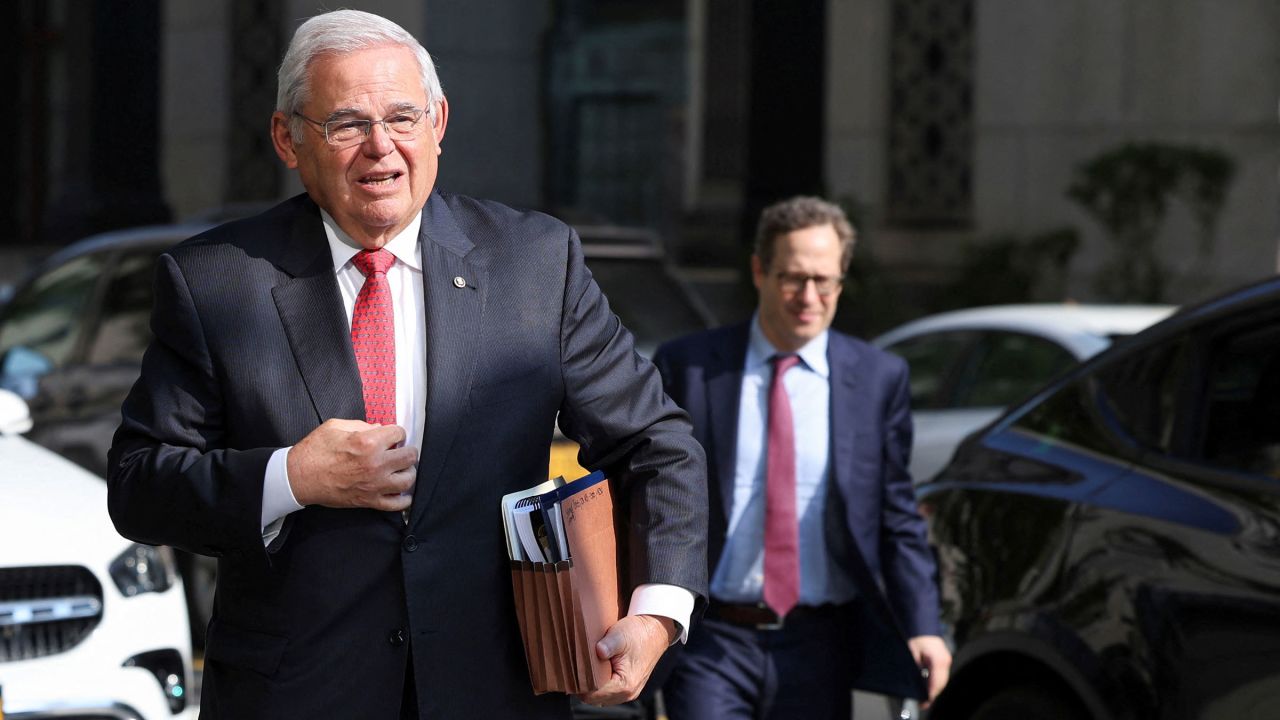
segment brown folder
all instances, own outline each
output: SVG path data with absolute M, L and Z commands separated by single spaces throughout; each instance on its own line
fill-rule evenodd
M 596 690 L 611 678 L 610 661 L 598 659 L 594 646 L 623 614 L 629 594 L 621 582 L 625 580 L 625 534 L 625 522 L 620 522 L 610 482 L 597 472 L 565 485 L 550 494 L 562 522 L 570 559 L 543 563 L 512 560 L 511 567 L 516 609 L 534 693 L 561 692 L 580 694 Z

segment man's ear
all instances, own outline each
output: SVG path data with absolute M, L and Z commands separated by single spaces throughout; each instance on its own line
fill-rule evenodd
M 297 169 L 298 162 L 294 146 L 290 121 L 281 111 L 275 111 L 271 118 L 271 133 L 273 145 L 278 156 L 288 169 Z
M 447 99 L 442 97 L 437 106 L 432 131 L 435 137 L 437 154 L 440 154 L 441 150 L 439 146 L 442 141 L 444 136 L 448 118 L 448 104 Z
M 761 290 L 765 279 L 765 273 L 763 265 L 758 255 L 752 253 L 751 260 L 751 268 L 753 283 L 757 290 Z

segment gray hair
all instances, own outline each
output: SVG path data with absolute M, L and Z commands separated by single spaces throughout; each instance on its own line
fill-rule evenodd
M 413 53 L 420 69 L 421 81 L 427 100 L 427 117 L 434 126 L 437 115 L 437 105 L 444 97 L 433 60 L 416 38 L 394 22 L 370 13 L 354 10 L 338 10 L 311 17 L 299 27 L 291 40 L 279 69 L 276 110 L 288 116 L 295 143 L 301 140 L 300 123 L 293 113 L 299 112 L 310 96 L 309 66 L 320 56 L 328 54 L 340 55 L 367 49 L 391 45 L 404 47 Z
M 779 236 L 801 229 L 829 224 L 833 226 L 841 245 L 841 273 L 847 272 L 852 259 L 856 236 L 855 230 L 841 207 L 815 196 L 796 196 L 767 206 L 762 212 L 756 230 L 754 252 L 765 269 L 770 268 L 775 252 L 776 241 Z

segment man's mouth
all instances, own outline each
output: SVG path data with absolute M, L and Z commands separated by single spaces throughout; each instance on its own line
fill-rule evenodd
M 403 174 L 398 171 L 394 171 L 383 173 L 370 173 L 359 178 L 359 183 L 366 186 L 377 187 L 386 186 L 391 184 Z

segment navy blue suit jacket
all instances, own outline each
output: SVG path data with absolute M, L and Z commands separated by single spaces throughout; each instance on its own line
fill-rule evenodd
M 565 695 L 533 696 L 516 622 L 500 507 L 501 495 L 545 481 L 554 424 L 582 445 L 582 464 L 607 471 L 630 513 L 630 583 L 669 583 L 705 594 L 705 464 L 685 414 L 664 395 L 657 371 L 634 353 L 632 342 L 587 270 L 575 232 L 548 216 L 434 192 L 424 209 L 420 236 L 426 315 L 426 422 L 408 526 L 399 513 L 311 506 L 287 516 L 281 534 L 264 549 L 259 525 L 264 469 L 273 450 L 296 443 L 327 418 L 364 418 L 360 378 L 319 209 L 302 195 L 255 218 L 222 226 L 173 248 L 158 261 L 152 343 L 144 357 L 142 375 L 126 401 L 109 460 L 109 510 L 120 533 L 137 541 L 175 546 L 219 558 L 217 592 L 207 639 L 202 718 L 397 718 L 409 642 L 423 717 L 567 718 Z
M 903 696 L 920 696 L 923 692 L 920 675 L 905 646 L 905 637 L 941 634 L 935 560 L 927 541 L 925 524 L 918 512 L 907 466 L 912 439 L 907 366 L 905 361 L 833 330 L 829 333 L 831 478 L 826 506 L 825 531 L 829 548 L 859 589 L 859 597 L 851 607 L 857 652 L 851 686 Z M 714 571 L 722 552 L 732 507 L 739 403 L 750 326 L 744 323 L 685 337 L 662 346 L 654 356 L 669 395 L 691 415 L 695 433 L 708 455 L 709 531 L 708 575 Z

